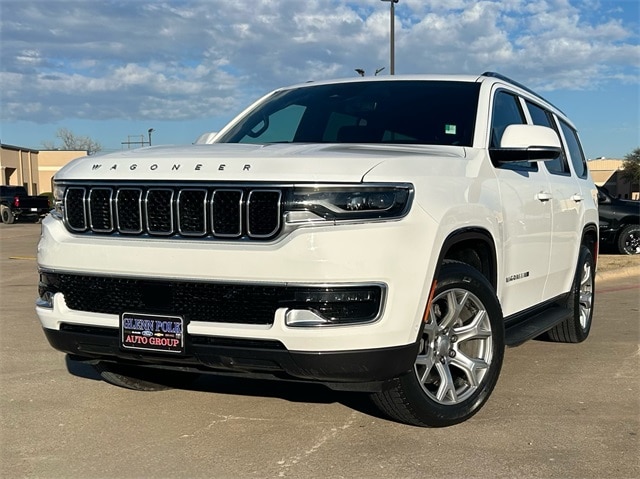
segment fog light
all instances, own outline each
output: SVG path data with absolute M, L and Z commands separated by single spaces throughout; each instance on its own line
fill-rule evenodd
M 319 291 L 297 292 L 295 296 L 296 302 L 303 302 L 307 303 L 311 302 L 316 303 L 347 302 L 356 302 L 371 301 L 375 298 L 371 291 L 367 290 L 361 291 L 352 291 L 328 290 L 326 291 Z
M 288 307 L 285 317 L 285 323 L 289 326 L 302 326 L 306 327 L 313 326 L 349 325 L 373 322 L 379 318 L 382 308 L 384 287 L 377 286 L 323 288 L 297 288 L 293 300 L 282 305 Z
M 36 306 L 43 308 L 53 309 L 53 304 L 54 292 L 46 290 L 40 292 L 39 297 L 36 302 Z

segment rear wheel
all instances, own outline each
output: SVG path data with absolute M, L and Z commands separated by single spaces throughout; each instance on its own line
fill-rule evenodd
M 620 253 L 629 255 L 640 254 L 640 225 L 627 225 L 621 232 L 618 238 L 617 246 Z
M 1 209 L 0 214 L 2 218 L 2 221 L 7 224 L 12 224 L 15 222 L 15 218 L 11 211 L 8 207 L 4 206 Z
M 555 342 L 576 343 L 584 341 L 589 335 L 592 320 L 594 295 L 594 281 L 595 269 L 591 252 L 586 246 L 581 246 L 573 284 L 571 292 L 567 300 L 568 307 L 572 310 L 572 314 L 570 318 L 559 324 L 547 332 L 547 338 Z
M 113 385 L 128 389 L 143 391 L 159 391 L 189 386 L 197 379 L 198 375 L 191 373 L 179 371 L 119 364 L 101 361 L 94 366 L 99 373 L 103 380 Z
M 412 370 L 393 380 L 390 388 L 372 396 L 376 405 L 393 419 L 417 426 L 443 427 L 459 423 L 473 416 L 483 405 L 490 395 L 498 379 L 504 354 L 504 329 L 500 305 L 490 284 L 477 270 L 465 264 L 457 262 L 446 262 L 441 269 L 428 318 L 423 331 L 416 360 Z

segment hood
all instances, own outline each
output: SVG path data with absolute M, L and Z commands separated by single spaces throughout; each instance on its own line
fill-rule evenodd
M 160 146 L 119 152 L 105 155 L 86 157 L 70 162 L 55 175 L 57 180 L 132 181 L 234 181 L 252 182 L 257 181 L 278 182 L 360 182 L 369 171 L 385 161 L 398 157 L 416 156 L 464 156 L 463 148 L 419 146 L 340 144 L 271 144 L 259 145 L 214 143 L 202 145 Z

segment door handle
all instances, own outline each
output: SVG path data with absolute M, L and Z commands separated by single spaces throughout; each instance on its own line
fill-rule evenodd
M 573 201 L 577 203 L 583 201 L 583 196 L 579 194 L 574 194 L 571 198 Z
M 552 195 L 550 193 L 546 192 L 540 192 L 534 197 L 538 200 L 542 202 L 544 202 L 548 201 L 552 199 Z

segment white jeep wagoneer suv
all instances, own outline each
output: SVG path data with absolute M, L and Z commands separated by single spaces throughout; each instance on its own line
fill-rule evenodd
M 335 389 L 367 392 L 389 417 L 414 425 L 445 426 L 464 421 L 479 410 L 492 392 L 500 373 L 504 348 L 542 335 L 553 341 L 580 342 L 588 336 L 592 319 L 598 232 L 596 194 L 573 123 L 557 108 L 523 86 L 497 73 L 475 76 L 396 76 L 313 82 L 273 91 L 249 107 L 205 144 L 154 147 L 74 160 L 54 177 L 55 211 L 45 219 L 37 254 L 40 277 L 37 312 L 50 344 L 74 360 L 94 364 L 108 382 L 135 389 L 160 389 L 194 377 L 188 371 L 319 382 Z

